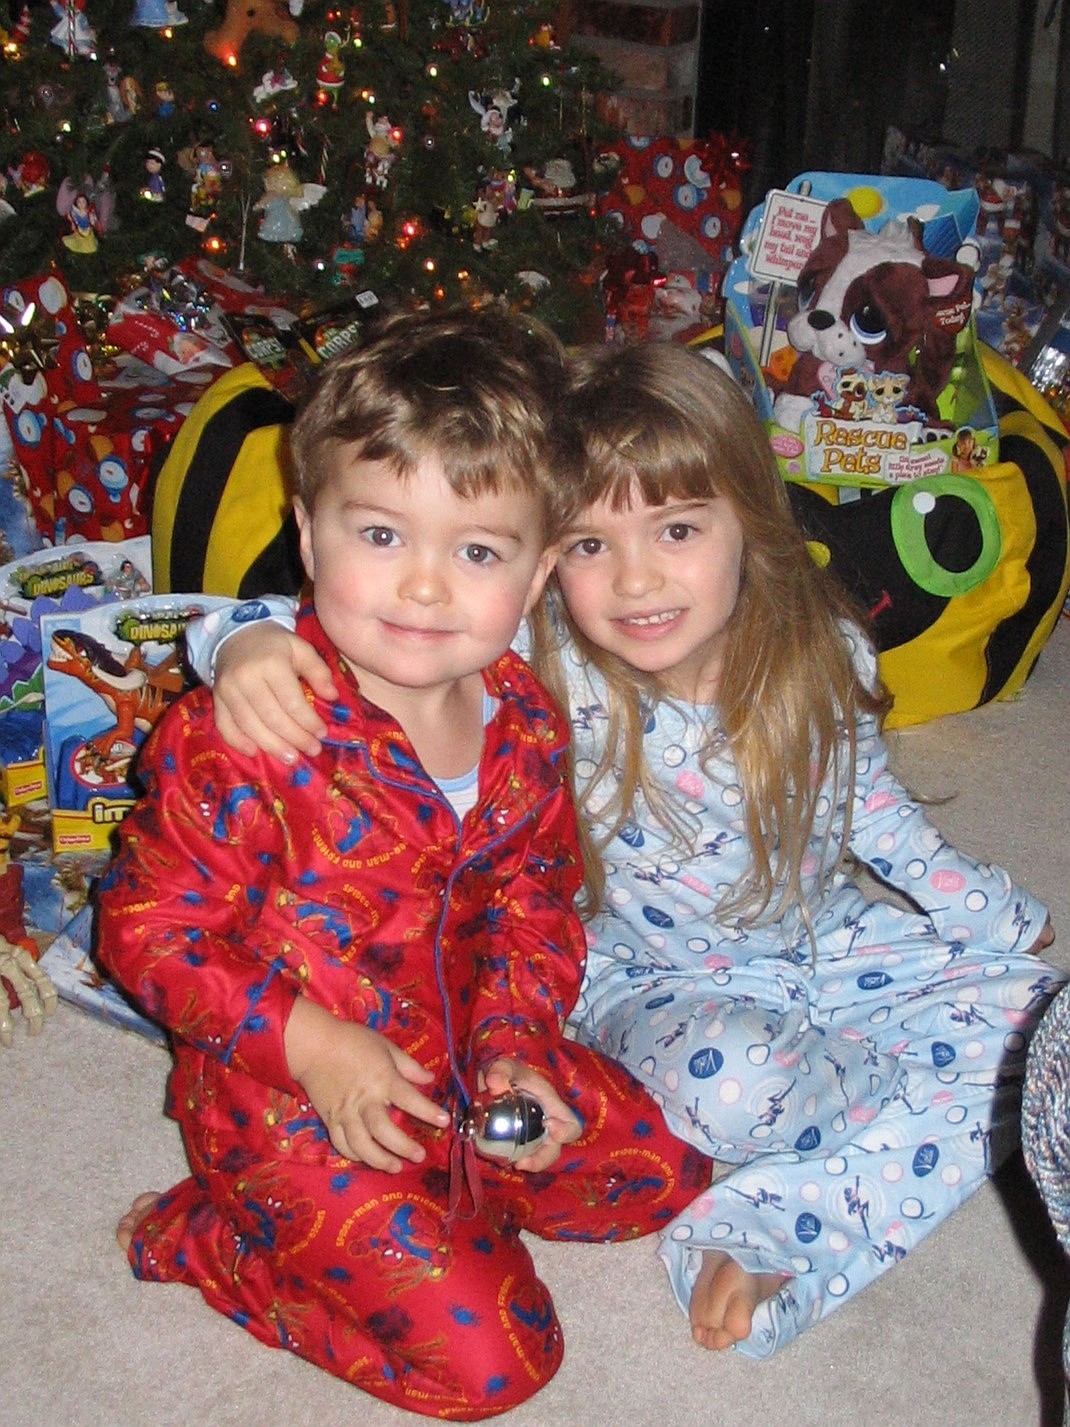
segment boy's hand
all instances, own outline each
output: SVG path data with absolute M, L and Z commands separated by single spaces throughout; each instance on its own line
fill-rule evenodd
M 1029 954 L 1038 954 L 1054 943 L 1055 935 L 1050 916 L 1049 916 L 1038 938 L 1029 949 Z
M 310 644 L 267 619 L 232 634 L 218 650 L 213 690 L 214 713 L 218 729 L 225 742 L 248 756 L 261 751 L 292 764 L 301 753 L 314 758 L 319 752 L 326 726 L 305 698 L 302 679 L 324 700 L 338 697 L 329 669 Z
M 513 1163 L 512 1168 L 528 1172 L 538 1172 L 549 1168 L 560 1155 L 561 1147 L 578 1139 L 583 1131 L 580 1121 L 545 1077 L 513 1058 L 500 1058 L 492 1063 L 481 1078 L 482 1086 L 488 1094 L 495 1096 L 514 1089 L 525 1091 L 538 1100 L 543 1109 L 546 1126 L 546 1139 L 536 1150 Z
M 286 1026 L 285 1047 L 290 1069 L 328 1129 L 332 1145 L 344 1157 L 390 1173 L 400 1173 L 406 1160 L 417 1164 L 425 1158 L 426 1150 L 396 1123 L 390 1112 L 394 1108 L 430 1125 L 446 1128 L 450 1123 L 450 1115 L 415 1088 L 433 1080 L 433 1074 L 382 1035 L 360 1024 L 342 1021 L 304 996 L 298 996 Z

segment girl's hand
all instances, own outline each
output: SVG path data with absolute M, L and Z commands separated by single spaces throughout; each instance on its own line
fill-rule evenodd
M 306 699 L 301 679 L 319 696 L 330 701 L 338 695 L 327 665 L 308 643 L 277 624 L 264 620 L 232 634 L 218 650 L 213 691 L 214 710 L 217 727 L 224 741 L 246 756 L 262 751 L 287 763 L 294 763 L 299 755 L 317 756 L 327 727 Z
M 494 1097 L 514 1089 L 525 1091 L 538 1100 L 543 1109 L 547 1132 L 546 1139 L 536 1150 L 513 1163 L 512 1168 L 527 1172 L 540 1172 L 550 1167 L 560 1155 L 561 1147 L 578 1139 L 583 1131 L 580 1121 L 545 1077 L 513 1058 L 500 1058 L 492 1063 L 481 1077 L 481 1088 Z
M 339 1020 L 326 1009 L 298 995 L 285 1029 L 285 1048 L 291 1072 L 328 1129 L 332 1145 L 341 1156 L 393 1174 L 402 1171 L 405 1161 L 421 1163 L 427 1151 L 395 1122 L 390 1110 L 399 1110 L 427 1124 L 446 1129 L 451 1121 L 448 1113 L 415 1088 L 433 1081 L 433 1074 L 382 1035 L 362 1025 Z
M 1049 916 L 1040 934 L 1035 942 L 1029 949 L 1029 954 L 1038 954 L 1054 943 L 1055 935 L 1050 916 Z

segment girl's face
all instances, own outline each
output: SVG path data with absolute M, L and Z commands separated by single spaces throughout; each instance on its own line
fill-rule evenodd
M 562 542 L 557 571 L 562 593 L 574 622 L 589 641 L 646 674 L 657 675 L 673 695 L 692 702 L 715 702 L 731 618 L 739 596 L 744 532 L 730 501 L 721 496 L 703 500 L 673 499 L 660 506 L 647 505 L 635 487 L 629 506 L 616 511 L 603 499 L 587 509 L 573 523 Z

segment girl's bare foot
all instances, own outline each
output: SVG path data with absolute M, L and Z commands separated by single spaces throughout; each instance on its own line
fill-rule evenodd
M 775 1273 L 751 1273 L 745 1270 L 728 1255 L 718 1250 L 703 1253 L 703 1262 L 692 1293 L 689 1312 L 692 1334 L 697 1344 L 709 1350 L 722 1350 L 746 1339 L 751 1334 L 754 1309 L 762 1302 L 773 1296 L 785 1283 L 787 1275 Z
M 158 1192 L 146 1192 L 137 1197 L 119 1221 L 116 1230 L 116 1238 L 124 1254 L 128 1251 L 134 1235 L 142 1222 L 153 1211 L 161 1196 Z

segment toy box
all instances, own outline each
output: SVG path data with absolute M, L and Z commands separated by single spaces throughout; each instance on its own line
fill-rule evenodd
M 151 589 L 151 561 L 149 536 L 122 542 L 96 542 L 35 551 L 0 568 L 0 792 L 9 809 L 46 796 L 46 783 L 42 749 L 44 690 L 40 624 L 45 614 L 76 612 Z
M 187 623 L 224 601 L 210 596 L 149 595 L 75 612 L 46 615 L 41 622 L 45 706 L 44 753 L 52 819 L 52 838 L 54 852 L 95 852 L 109 848 L 115 827 L 139 796 L 132 764 L 142 741 L 163 712 L 192 683 L 184 665 L 183 638 Z
M 978 247 L 974 239 L 979 202 L 975 188 L 949 192 L 937 183 L 914 178 L 810 173 L 769 194 L 744 222 L 739 253 L 725 279 L 725 347 L 732 368 L 752 395 L 785 478 L 849 487 L 875 487 L 976 468 L 999 460 L 996 412 L 978 351 L 973 312 Z

